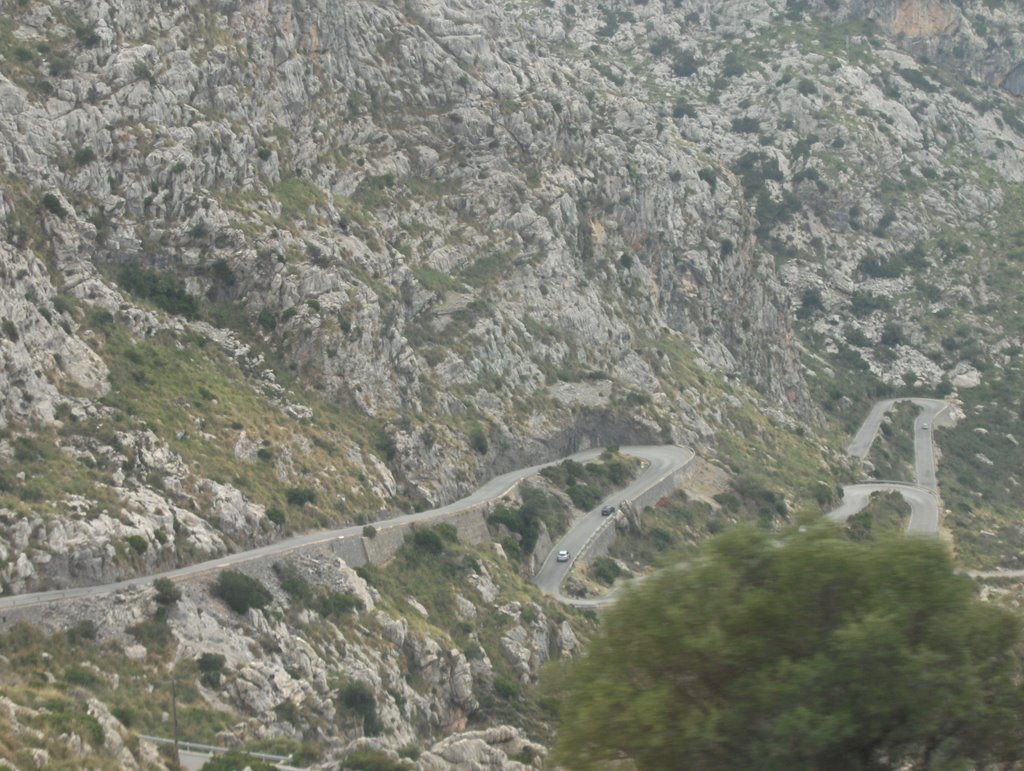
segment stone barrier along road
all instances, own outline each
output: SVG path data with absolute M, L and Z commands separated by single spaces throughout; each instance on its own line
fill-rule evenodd
M 582 462 L 594 460 L 603 452 L 603 448 L 593 448 L 553 461 L 517 470 L 494 478 L 463 499 L 429 511 L 395 517 L 373 523 L 378 533 L 374 539 L 364 539 L 362 525 L 304 534 L 262 547 L 225 556 L 169 571 L 96 586 L 76 587 L 0 598 L 0 610 L 7 612 L 3 622 L 8 623 L 22 613 L 13 613 L 46 604 L 85 599 L 95 596 L 147 586 L 158 578 L 182 579 L 254 562 L 272 562 L 291 552 L 302 550 L 327 550 L 356 565 L 387 560 L 399 548 L 408 528 L 413 524 L 430 525 L 446 522 L 454 524 L 462 537 L 473 542 L 487 537 L 485 515 L 499 500 L 510 493 L 523 480 L 535 474 L 545 467 L 570 459 Z M 624 452 L 648 461 L 648 469 L 621 494 L 639 495 L 647 491 L 647 486 L 662 482 L 666 468 L 693 459 L 692 451 L 672 446 L 634 446 L 619 448 Z
M 605 517 L 605 524 L 593 535 L 588 543 L 580 551 L 576 559 L 589 563 L 598 557 L 606 554 L 612 543 L 616 540 L 618 531 L 617 523 L 621 521 L 627 507 L 637 514 L 678 490 L 691 472 L 693 464 L 688 464 L 632 499 L 622 501 L 613 516 Z
M 614 537 L 613 517 L 602 516 L 601 509 L 607 503 L 618 505 L 629 503 L 638 509 L 655 502 L 676 489 L 678 475 L 688 468 L 695 456 L 692 450 L 675 446 L 654 446 L 642 448 L 628 448 L 629 452 L 648 461 L 649 465 L 637 479 L 622 491 L 605 499 L 602 503 L 580 518 L 553 547 L 534 578 L 534 583 L 545 592 L 564 602 L 572 604 L 576 601 L 561 595 L 560 588 L 574 561 L 590 553 L 602 532 L 610 532 Z M 562 550 L 569 551 L 570 559 L 565 562 L 558 562 L 556 554 Z

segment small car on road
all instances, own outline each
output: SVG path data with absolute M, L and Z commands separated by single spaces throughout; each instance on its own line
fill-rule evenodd
M 603 507 L 601 512 L 602 516 L 609 516 L 615 513 L 616 507 L 612 504 L 608 504 Z
M 559 550 L 556 558 L 558 562 L 569 562 L 569 552 L 566 550 Z

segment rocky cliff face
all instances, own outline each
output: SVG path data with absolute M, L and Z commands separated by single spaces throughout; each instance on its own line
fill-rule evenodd
M 827 16 L 872 21 L 889 39 L 924 63 L 931 63 L 1002 89 L 1017 97 L 1024 95 L 1024 64 L 1021 60 L 1022 37 L 1019 4 L 998 2 L 949 2 L 945 0 L 884 0 L 880 2 L 835 2 L 818 4 L 818 10 Z
M 244 512 L 224 528 L 225 516 L 208 514 L 209 477 L 191 439 L 233 444 L 237 461 L 251 463 L 254 428 L 237 419 L 217 433 L 185 398 L 137 404 L 125 405 L 125 394 L 162 376 L 140 372 L 169 345 L 193 362 L 215 345 L 250 391 L 287 412 L 290 457 L 274 453 L 274 470 L 282 485 L 323 489 L 331 483 L 292 459 L 312 412 L 286 395 L 268 365 L 361 416 L 358 429 L 334 427 L 327 442 L 370 508 L 397 493 L 434 502 L 449 500 L 483 475 L 585 442 L 697 438 L 706 428 L 693 395 L 669 374 L 679 356 L 757 385 L 769 402 L 800 412 L 808 409 L 782 292 L 754 236 L 749 207 L 728 181 L 709 186 L 700 176 L 703 164 L 660 105 L 616 85 L 580 46 L 565 9 L 486 4 L 406 6 L 399 4 L 197 5 L 157 10 L 120 2 L 77 7 L 13 4 L 5 20 L 0 154 L 5 176 L 6 323 L 3 420 L 78 459 L 102 455 L 129 473 L 97 481 L 126 509 L 126 484 L 168 499 L 152 477 L 170 481 L 176 498 L 164 506 L 193 511 L 239 546 L 274 536 L 259 524 L 274 498 L 239 489 L 235 470 L 215 480 Z M 92 543 L 103 531 L 107 556 L 72 560 L 81 568 L 52 574 L 60 582 L 99 580 L 137 569 L 116 553 L 119 537 L 146 538 L 145 565 L 170 558 L 147 533 L 94 527 Z M 95 436 L 98 425 L 129 417 L 128 444 L 149 443 L 172 464 L 138 464 Z M 6 577 L 14 589 L 38 585 L 24 566 Z M 220 549 L 213 532 L 194 545 L 196 556 Z M 203 386 L 198 398 L 216 404 L 229 398 Z M 166 528 L 150 505 L 148 528 Z
M 868 0 L 611 3 L 349 2 L 139 4 L 133 0 L 23 3 L 5 0 L 0 17 L 0 574 L 9 592 L 110 580 L 265 543 L 284 533 L 452 500 L 482 476 L 586 444 L 673 440 L 757 456 L 767 474 L 774 468 L 772 430 L 814 429 L 817 400 L 840 418 L 879 384 L 957 388 L 1008 380 L 1024 331 L 1016 315 L 1024 152 L 1022 13 L 1019 3 Z M 402 741 L 417 730 L 458 731 L 473 695 L 452 684 L 475 666 L 398 629 L 399 613 L 376 619 L 355 667 L 321 651 L 309 654 L 311 686 L 285 682 L 290 660 L 238 679 L 232 707 L 268 723 L 284 683 L 332 721 L 320 683 L 329 669 L 365 675 L 381 695 L 397 687 L 411 711 L 387 724 Z M 556 625 L 525 622 L 493 644 L 531 678 Z M 387 680 L 388 661 L 442 661 L 445 677 L 416 697 Z M 230 636 L 230 622 L 194 608 L 179 617 L 182 646 L 195 635 Z M 249 621 L 300 649 L 294 623 L 256 615 Z M 445 744 L 431 763 L 453 762 L 461 750 Z M 149 612 L 132 599 L 125 612 Z

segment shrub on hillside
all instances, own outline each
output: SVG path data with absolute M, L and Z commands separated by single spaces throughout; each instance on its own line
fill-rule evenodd
M 363 602 L 354 596 L 332 591 L 321 594 L 316 603 L 316 611 L 325 618 L 339 618 L 364 608 Z
M 382 727 L 377 716 L 377 707 L 374 692 L 370 686 L 360 681 L 353 680 L 346 683 L 339 689 L 338 698 L 339 705 L 362 718 L 364 735 L 371 736 L 379 734 Z
M 585 511 L 590 509 L 597 505 L 601 498 L 601 494 L 599 490 L 586 484 L 572 484 L 567 489 L 567 493 L 576 507 Z
M 197 666 L 200 672 L 200 680 L 204 686 L 215 688 L 219 687 L 221 683 L 221 679 L 226 660 L 222 654 L 204 653 L 197 660 Z
M 623 573 L 617 562 L 610 558 L 606 557 L 599 557 L 593 561 L 590 567 L 591 574 L 600 582 L 606 585 L 611 585 Z
M 422 529 L 418 528 L 413 530 L 412 537 L 412 542 L 417 552 L 436 555 L 441 554 L 444 550 L 444 542 L 440 534 L 433 529 Z
M 155 601 L 162 606 L 168 606 L 177 602 L 182 596 L 181 591 L 169 578 L 156 578 L 153 583 L 153 588 L 156 590 Z
M 231 609 L 240 614 L 244 614 L 251 608 L 261 608 L 267 605 L 272 599 L 272 595 L 260 581 L 237 571 L 231 570 L 225 570 L 219 576 L 212 590 L 213 594 L 224 601 Z
M 289 505 L 302 506 L 308 503 L 315 503 L 316 499 L 316 492 L 308 488 L 290 488 L 286 493 L 286 500 Z
M 293 564 L 279 562 L 273 564 L 273 570 L 279 581 L 281 588 L 293 599 L 304 601 L 311 599 L 314 593 L 312 587 Z
M 182 282 L 172 274 L 155 272 L 133 265 L 127 265 L 121 269 L 117 277 L 118 284 L 135 296 L 149 301 L 166 312 L 191 318 L 197 315 L 199 308 L 198 301 L 186 291 Z

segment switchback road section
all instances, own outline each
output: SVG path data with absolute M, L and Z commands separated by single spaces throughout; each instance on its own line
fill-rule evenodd
M 872 493 L 886 491 L 899 493 L 911 505 L 911 516 L 907 531 L 912 534 L 937 535 L 939 530 L 939 516 L 940 498 L 937 484 L 932 433 L 935 425 L 953 425 L 947 403 L 941 400 L 918 398 L 895 398 L 876 402 L 846 451 L 854 457 L 864 461 L 869 453 L 886 412 L 900 401 L 909 401 L 922 409 L 914 423 L 915 479 L 914 483 L 885 480 L 844 486 L 842 504 L 826 516 L 835 521 L 843 521 L 865 508 Z
M 560 587 L 576 559 L 585 555 L 593 540 L 605 527 L 613 527 L 614 517 L 603 516 L 601 510 L 605 504 L 613 504 L 619 509 L 684 469 L 695 458 L 692 449 L 669 445 L 620 448 L 622 452 L 639 457 L 647 463 L 646 468 L 630 485 L 609 498 L 577 520 L 567 533 L 554 545 L 534 579 L 534 583 L 545 592 L 564 602 L 577 605 L 577 600 L 563 596 Z M 568 551 L 569 559 L 560 563 L 556 557 L 559 551 Z

